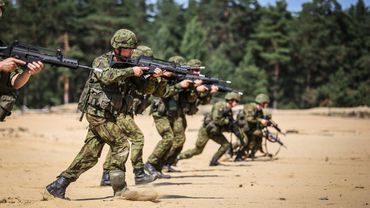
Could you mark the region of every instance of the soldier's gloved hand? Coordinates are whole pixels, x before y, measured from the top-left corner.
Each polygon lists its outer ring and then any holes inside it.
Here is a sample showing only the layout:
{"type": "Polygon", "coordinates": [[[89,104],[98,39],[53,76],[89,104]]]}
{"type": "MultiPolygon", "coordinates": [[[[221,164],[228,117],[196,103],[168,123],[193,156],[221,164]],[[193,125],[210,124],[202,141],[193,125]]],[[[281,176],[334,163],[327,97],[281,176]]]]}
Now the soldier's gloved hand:
{"type": "Polygon", "coordinates": [[[144,72],[144,71],[150,69],[147,67],[134,66],[133,69],[134,72],[134,76],[138,76],[137,77],[141,76],[144,72]]]}
{"type": "Polygon", "coordinates": [[[24,65],[27,63],[23,61],[15,58],[7,58],[2,61],[0,61],[0,71],[9,72],[10,72],[14,71],[17,67],[19,65],[24,65]]]}
{"type": "Polygon", "coordinates": [[[185,79],[186,80],[182,80],[180,83],[181,88],[188,88],[192,82],[193,81],[189,80],[185,79]]]}

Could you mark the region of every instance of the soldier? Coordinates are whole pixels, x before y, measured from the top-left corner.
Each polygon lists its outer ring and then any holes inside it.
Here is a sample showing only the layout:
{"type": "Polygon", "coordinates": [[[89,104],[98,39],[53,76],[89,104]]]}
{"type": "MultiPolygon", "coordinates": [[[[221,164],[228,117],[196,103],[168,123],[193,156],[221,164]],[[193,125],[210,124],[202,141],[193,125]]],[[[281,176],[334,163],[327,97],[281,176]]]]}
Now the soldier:
{"type": "MultiPolygon", "coordinates": [[[[159,99],[155,99],[151,107],[151,112],[158,132],[162,138],[157,144],[155,148],[145,164],[145,169],[151,174],[156,174],[160,178],[170,178],[170,176],[162,174],[162,168],[166,160],[168,154],[171,148],[176,137],[181,139],[185,137],[184,132],[185,132],[186,124],[185,115],[181,106],[182,94],[189,91],[187,89],[192,81],[188,80],[184,80],[179,83],[170,85],[172,89],[174,89],[171,93],[167,93],[159,99]]],[[[184,64],[185,62],[184,58],[180,56],[174,56],[168,60],[177,64],[184,64]]]]}
{"type": "MultiPolygon", "coordinates": [[[[167,154],[166,159],[166,165],[164,166],[167,172],[180,172],[171,167],[172,165],[176,165],[178,156],[181,152],[186,139],[185,132],[187,125],[186,119],[185,115],[194,115],[199,111],[198,106],[201,105],[209,104],[212,98],[212,95],[217,92],[218,88],[214,85],[210,86],[200,85],[199,86],[190,88],[186,93],[180,93],[180,99],[181,107],[184,113],[183,120],[183,128],[179,128],[180,132],[174,135],[174,139],[171,148],[167,154]]],[[[196,59],[192,59],[187,62],[186,66],[194,67],[191,73],[200,75],[200,68],[202,64],[200,60],[196,59]]]]}
{"type": "Polygon", "coordinates": [[[112,36],[111,43],[113,50],[95,59],[92,66],[103,70],[102,72],[92,71],[80,98],[79,107],[81,111],[86,112],[86,118],[89,123],[88,131],[84,145],[69,167],[58,176],[57,179],[46,187],[47,192],[55,197],[64,199],[66,189],[70,183],[76,181],[81,174],[94,166],[97,162],[103,148],[106,143],[110,146],[111,152],[111,159],[108,166],[111,184],[115,196],[123,196],[128,190],[125,180],[125,165],[130,149],[126,131],[121,128],[119,124],[125,117],[122,108],[128,106],[123,105],[129,101],[120,89],[120,83],[131,77],[140,77],[147,68],[138,66],[117,68],[111,68],[112,61],[119,62],[131,56],[134,48],[137,46],[137,39],[135,35],[132,31],[124,29],[120,29],[112,36]]]}
{"type": "MultiPolygon", "coordinates": [[[[16,100],[16,90],[24,86],[29,80],[32,75],[36,75],[42,71],[44,67],[43,63],[39,61],[30,63],[27,63],[21,60],[14,58],[8,58],[0,61],[0,121],[4,121],[5,117],[10,115],[16,100]],[[27,65],[27,69],[23,71],[17,69],[18,66],[27,65]]],[[[0,0],[0,19],[3,13],[5,4],[3,0],[0,0]]]]}
{"type": "MultiPolygon", "coordinates": [[[[135,114],[142,113],[149,104],[148,97],[149,94],[153,94],[156,96],[162,96],[161,92],[163,92],[163,84],[155,77],[149,77],[146,79],[142,77],[134,77],[125,81],[126,97],[132,98],[132,104],[124,111],[125,117],[118,124],[126,133],[131,144],[131,154],[130,158],[135,176],[135,184],[143,184],[152,182],[156,179],[156,175],[147,175],[144,170],[144,165],[142,157],[144,144],[144,136],[142,132],[135,122],[134,117],[135,114]]],[[[112,159],[110,150],[106,158],[106,160],[103,166],[103,174],[100,186],[110,186],[109,171],[109,165],[112,159]]],[[[140,45],[133,51],[132,58],[138,57],[142,55],[150,57],[153,57],[153,51],[149,47],[140,45]]]]}
{"type": "MultiPolygon", "coordinates": [[[[269,97],[264,94],[260,94],[255,97],[255,102],[244,105],[243,109],[239,115],[238,114],[239,119],[239,123],[244,123],[247,128],[242,128],[245,134],[247,135],[248,141],[246,145],[246,149],[249,153],[249,157],[253,159],[255,158],[255,154],[257,150],[261,150],[263,153],[262,146],[262,141],[263,137],[262,128],[268,125],[268,120],[265,119],[265,115],[264,111],[267,107],[270,101],[269,97]]],[[[235,159],[237,161],[241,160],[244,153],[243,151],[242,153],[237,155],[235,159]]]]}
{"type": "Polygon", "coordinates": [[[232,92],[226,94],[225,98],[226,102],[219,102],[213,105],[211,112],[205,115],[204,120],[203,126],[199,129],[198,133],[198,137],[196,141],[195,148],[185,151],[180,154],[178,158],[179,160],[186,159],[193,157],[193,156],[201,154],[203,150],[209,139],[211,139],[221,146],[211,159],[209,166],[216,166],[220,164],[218,161],[221,156],[230,148],[230,144],[223,134],[226,131],[230,131],[230,126],[233,121],[233,114],[232,109],[239,104],[240,100],[240,94],[232,92]]]}

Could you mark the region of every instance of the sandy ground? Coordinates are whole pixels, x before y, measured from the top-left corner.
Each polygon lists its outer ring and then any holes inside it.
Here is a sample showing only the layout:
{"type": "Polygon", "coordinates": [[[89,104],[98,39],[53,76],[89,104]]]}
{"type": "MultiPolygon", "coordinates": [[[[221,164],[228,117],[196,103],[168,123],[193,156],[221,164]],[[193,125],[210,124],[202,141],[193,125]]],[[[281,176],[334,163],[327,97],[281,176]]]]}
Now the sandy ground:
{"type": "MultiPolygon", "coordinates": [[[[80,207],[84,208],[99,207],[169,207],[210,207],[214,208],[239,207],[370,207],[370,119],[344,118],[315,115],[309,110],[281,110],[273,112],[273,116],[283,130],[295,130],[299,133],[289,134],[281,138],[289,148],[282,149],[276,159],[259,158],[255,161],[233,162],[223,162],[224,166],[208,167],[209,160],[218,147],[213,141],[209,142],[202,154],[191,159],[178,162],[178,168],[183,172],[172,174],[173,179],[160,179],[149,185],[135,186],[130,162],[127,163],[127,181],[131,190],[153,189],[161,195],[157,202],[136,202],[116,199],[112,199],[112,191],[110,187],[99,187],[103,159],[93,168],[81,176],[78,181],[69,186],[66,195],[70,201],[56,199],[43,201],[42,194],[46,185],[53,181],[58,174],[66,168],[83,145],[87,124],[86,120],[78,122],[79,115],[73,111],[75,105],[58,108],[52,113],[27,113],[23,115],[16,113],[0,125],[0,207],[80,207]]],[[[144,160],[147,158],[160,138],[155,129],[152,118],[148,116],[138,116],[136,120],[144,132],[146,140],[144,152],[144,160]]],[[[193,146],[198,129],[201,124],[202,116],[198,115],[188,118],[187,140],[185,144],[185,149],[193,146]]],[[[277,144],[269,144],[269,149],[273,152],[277,149],[277,144]]],[[[107,147],[102,154],[106,155],[107,147]]]]}

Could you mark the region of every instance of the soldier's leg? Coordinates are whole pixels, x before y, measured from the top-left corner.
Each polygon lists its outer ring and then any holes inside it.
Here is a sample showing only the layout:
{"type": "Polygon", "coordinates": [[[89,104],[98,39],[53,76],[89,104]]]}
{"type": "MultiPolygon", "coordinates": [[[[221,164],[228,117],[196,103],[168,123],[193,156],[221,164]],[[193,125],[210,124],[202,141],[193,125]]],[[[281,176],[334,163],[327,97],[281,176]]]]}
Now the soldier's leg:
{"type": "Polygon", "coordinates": [[[133,171],[135,175],[135,184],[142,184],[149,183],[153,181],[157,178],[156,175],[149,175],[145,173],[144,169],[144,165],[142,157],[143,153],[144,141],[144,136],[142,132],[135,122],[133,117],[129,115],[126,115],[124,119],[120,119],[118,123],[120,127],[121,127],[125,130],[129,140],[131,144],[131,155],[130,157],[133,168],[133,171]]]}
{"type": "Polygon", "coordinates": [[[99,156],[100,158],[101,151],[104,145],[103,141],[99,139],[99,137],[94,134],[90,127],[85,140],[84,145],[71,164],[68,168],[57,177],[57,179],[46,187],[47,192],[55,197],[65,199],[65,192],[70,183],[76,181],[81,174],[92,167],[97,163],[99,156]]]}
{"type": "Polygon", "coordinates": [[[62,176],[66,178],[71,182],[76,181],[81,174],[86,171],[92,167],[98,162],[98,158],[100,157],[102,149],[105,143],[100,137],[93,132],[91,128],[89,128],[85,141],[84,145],[73,161],[67,169],[61,173],[58,177],[62,176]]]}
{"type": "Polygon", "coordinates": [[[196,141],[195,148],[187,150],[181,153],[178,158],[179,158],[179,160],[183,159],[187,159],[193,157],[193,156],[201,154],[205,147],[209,139],[208,133],[204,127],[201,127],[198,132],[198,136],[196,141]]]}
{"type": "Polygon", "coordinates": [[[185,131],[186,127],[186,121],[185,114],[184,116],[180,116],[175,120],[173,125],[174,137],[173,143],[170,150],[169,151],[166,156],[166,164],[169,166],[170,170],[169,170],[171,173],[171,168],[170,166],[175,162],[176,158],[180,153],[181,152],[186,139],[185,131]]]}
{"type": "Polygon", "coordinates": [[[147,162],[145,165],[146,170],[150,173],[153,174],[158,174],[161,170],[164,158],[170,149],[171,148],[174,136],[171,124],[170,118],[168,117],[161,117],[153,116],[158,133],[160,134],[162,138],[157,144],[153,151],[149,157],[147,162]]]}
{"type": "Polygon", "coordinates": [[[221,145],[215,154],[214,154],[210,163],[210,166],[214,166],[219,164],[218,161],[221,156],[226,153],[226,151],[230,148],[230,144],[223,134],[221,132],[219,133],[210,135],[211,139],[217,143],[221,145]]]}

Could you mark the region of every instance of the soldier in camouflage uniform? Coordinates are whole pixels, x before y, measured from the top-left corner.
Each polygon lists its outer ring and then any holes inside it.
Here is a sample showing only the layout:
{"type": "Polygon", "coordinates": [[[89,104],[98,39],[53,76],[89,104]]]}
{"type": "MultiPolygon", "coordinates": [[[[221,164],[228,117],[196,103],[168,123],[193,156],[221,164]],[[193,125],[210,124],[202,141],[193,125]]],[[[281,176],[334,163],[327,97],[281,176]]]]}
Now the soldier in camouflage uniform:
{"type": "Polygon", "coordinates": [[[219,165],[218,161],[223,154],[231,147],[229,143],[223,134],[223,132],[230,131],[230,125],[232,121],[233,112],[232,108],[236,107],[240,101],[240,95],[234,92],[231,92],[226,94],[225,98],[226,102],[219,102],[213,105],[212,108],[211,113],[205,115],[203,125],[198,132],[198,137],[195,143],[195,148],[187,150],[181,153],[178,158],[179,160],[188,159],[203,152],[203,150],[207,143],[210,138],[217,143],[221,145],[217,151],[213,156],[209,165],[214,166],[219,165]]]}
{"type": "Polygon", "coordinates": [[[198,133],[198,137],[196,141],[195,148],[187,150],[181,153],[178,158],[180,160],[184,159],[188,159],[196,155],[201,154],[210,138],[221,146],[218,150],[213,156],[210,162],[209,166],[215,166],[219,165],[218,159],[230,148],[230,144],[223,134],[223,132],[230,131],[229,127],[232,121],[233,111],[232,113],[232,108],[238,105],[240,101],[240,95],[234,92],[231,92],[226,94],[225,98],[226,102],[222,101],[215,104],[212,107],[211,113],[205,115],[203,126],[199,129],[198,133]]]}
{"type": "MultiPolygon", "coordinates": [[[[255,158],[255,154],[257,150],[261,150],[263,153],[262,147],[262,143],[263,137],[262,128],[266,126],[268,122],[265,118],[265,109],[268,105],[270,101],[269,97],[264,94],[260,94],[255,97],[255,102],[244,105],[243,110],[239,113],[238,117],[239,123],[244,124],[242,129],[247,136],[248,140],[246,144],[246,149],[249,153],[249,157],[253,159],[255,158]]],[[[238,155],[235,161],[242,160],[242,155],[238,155]]],[[[240,144],[235,145],[236,149],[240,144]]]]}
{"type": "MultiPolygon", "coordinates": [[[[210,103],[213,94],[217,92],[218,88],[213,85],[211,86],[200,85],[196,87],[193,86],[187,90],[187,92],[179,94],[181,101],[181,107],[183,110],[184,114],[183,118],[184,122],[184,127],[178,129],[183,131],[174,135],[174,139],[171,147],[165,159],[166,163],[165,168],[167,172],[179,172],[170,166],[176,165],[178,156],[181,152],[186,139],[185,135],[185,131],[187,126],[186,123],[186,119],[185,115],[195,115],[198,111],[198,105],[205,105],[210,103]]],[[[200,68],[202,64],[200,60],[196,59],[192,59],[187,62],[186,66],[195,67],[192,71],[193,74],[200,74],[200,68]]]]}
{"type": "MultiPolygon", "coordinates": [[[[0,59],[0,121],[4,121],[5,117],[10,115],[16,100],[16,90],[24,86],[29,80],[31,76],[39,73],[43,70],[44,66],[42,62],[38,61],[37,62],[27,63],[27,69],[23,71],[16,68],[21,65],[25,65],[27,62],[14,58],[7,58],[3,60],[0,59]]],[[[1,18],[4,10],[5,4],[3,0],[0,0],[0,18],[1,18]]]]}
{"type": "Polygon", "coordinates": [[[122,68],[111,68],[112,62],[118,62],[130,57],[137,44],[137,40],[135,35],[132,31],[124,29],[119,29],[113,36],[111,40],[113,51],[105,54],[95,59],[93,63],[93,67],[102,69],[102,72],[92,71],[83,91],[79,103],[79,109],[86,113],[86,118],[89,123],[88,131],[84,145],[70,166],[57,177],[57,179],[46,187],[47,192],[56,197],[64,199],[66,189],[70,183],[76,181],[82,173],[93,167],[97,162],[103,148],[106,143],[110,146],[112,158],[108,167],[109,170],[110,180],[115,196],[119,196],[123,194],[128,190],[125,180],[125,165],[130,149],[126,131],[120,127],[120,122],[125,119],[124,108],[127,108],[129,100],[122,91],[120,83],[124,82],[131,77],[140,77],[147,68],[136,66],[132,67],[128,66],[122,66],[122,68]]]}
{"type": "MultiPolygon", "coordinates": [[[[184,80],[179,83],[170,85],[175,90],[170,93],[166,93],[162,98],[154,100],[151,109],[152,114],[158,132],[162,138],[156,146],[145,165],[145,168],[149,173],[158,175],[159,178],[170,178],[170,176],[162,174],[162,168],[169,156],[172,155],[170,152],[175,140],[180,142],[184,141],[185,135],[186,121],[183,107],[183,103],[187,100],[196,100],[196,95],[191,92],[188,88],[192,81],[188,80],[184,80]],[[184,87],[179,85],[184,82],[184,87]]],[[[177,64],[184,64],[185,62],[184,58],[175,55],[168,60],[177,64]]],[[[202,84],[197,81],[196,85],[202,84]]]]}
{"type": "MultiPolygon", "coordinates": [[[[142,77],[129,78],[125,83],[128,88],[128,92],[126,93],[126,97],[130,96],[133,100],[132,105],[124,112],[125,116],[118,124],[126,133],[131,144],[131,162],[133,167],[133,171],[135,175],[135,184],[143,184],[152,182],[156,179],[156,175],[147,175],[144,170],[144,165],[142,157],[144,144],[144,136],[142,132],[135,122],[134,119],[134,115],[142,113],[149,104],[148,97],[151,94],[158,97],[162,96],[164,91],[163,88],[167,85],[155,77],[149,77],[146,79],[142,77]]],[[[101,186],[110,186],[109,171],[109,165],[112,159],[110,150],[107,155],[106,160],[103,166],[103,174],[101,182],[101,186]]],[[[138,57],[142,55],[149,57],[153,57],[153,51],[149,47],[140,45],[133,51],[132,58],[138,57]]]]}

